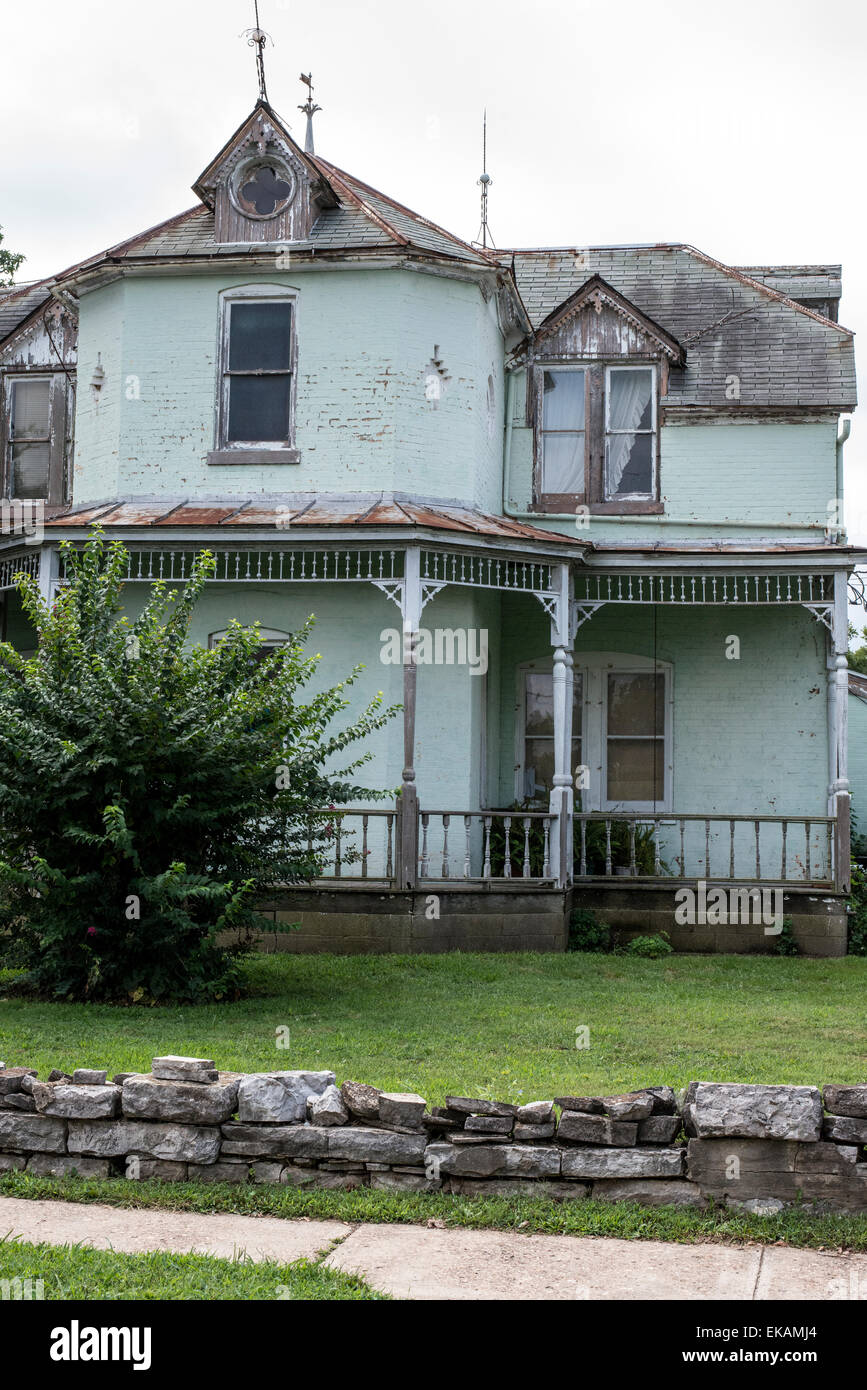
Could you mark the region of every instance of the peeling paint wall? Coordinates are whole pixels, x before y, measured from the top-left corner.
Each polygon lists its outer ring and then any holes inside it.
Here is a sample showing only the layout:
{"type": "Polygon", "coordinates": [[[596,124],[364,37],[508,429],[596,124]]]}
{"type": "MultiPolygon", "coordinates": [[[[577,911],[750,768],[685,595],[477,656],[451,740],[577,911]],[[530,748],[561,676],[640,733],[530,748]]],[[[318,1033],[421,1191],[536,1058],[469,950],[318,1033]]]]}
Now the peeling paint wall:
{"type": "MultiPolygon", "coordinates": [[[[640,537],[650,541],[714,537],[723,525],[727,535],[738,533],[737,522],[759,523],[782,540],[788,531],[803,540],[805,533],[791,527],[815,526],[815,539],[820,541],[829,517],[829,506],[836,494],[836,418],[823,421],[709,422],[690,424],[662,424],[659,440],[659,467],[661,498],[665,507],[664,515],[647,519],[593,516],[581,534],[584,539],[622,540],[640,537]],[[677,526],[678,521],[705,523],[677,526]]],[[[510,458],[506,460],[509,509],[522,513],[531,509],[534,431],[526,423],[526,375],[520,372],[515,384],[510,458]]],[[[546,518],[540,523],[549,528],[573,534],[570,523],[546,518]]]]}
{"type": "Polygon", "coordinates": [[[79,503],[109,496],[258,496],[307,491],[364,492],[391,490],[465,500],[492,510],[499,505],[502,438],[502,341],[494,310],[474,284],[411,271],[300,271],[254,281],[298,289],[298,368],[296,442],[302,456],[299,465],[207,466],[206,455],[215,445],[219,292],[248,282],[241,276],[185,276],[126,280],[82,297],[79,381],[88,383],[100,352],[107,378],[97,406],[83,389],[78,419],[78,460],[75,501],[79,503]],[[448,377],[438,397],[425,388],[435,346],[448,377]]]}

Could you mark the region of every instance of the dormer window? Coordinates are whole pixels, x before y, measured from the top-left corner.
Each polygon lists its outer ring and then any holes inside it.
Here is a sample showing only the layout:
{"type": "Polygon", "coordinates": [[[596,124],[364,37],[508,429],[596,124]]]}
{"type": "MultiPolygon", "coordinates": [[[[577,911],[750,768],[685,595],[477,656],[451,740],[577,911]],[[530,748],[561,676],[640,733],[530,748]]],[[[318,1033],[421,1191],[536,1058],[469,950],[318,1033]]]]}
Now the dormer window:
{"type": "Polygon", "coordinates": [[[660,509],[657,500],[657,378],[655,364],[536,362],[536,506],[543,512],[573,512],[576,505],[587,504],[591,511],[618,513],[660,509]]]}
{"type": "Polygon", "coordinates": [[[294,197],[297,185],[294,175],[282,162],[271,160],[245,162],[236,172],[231,181],[230,195],[238,210],[246,217],[256,219],[267,219],[275,217],[287,207],[294,197]]]}

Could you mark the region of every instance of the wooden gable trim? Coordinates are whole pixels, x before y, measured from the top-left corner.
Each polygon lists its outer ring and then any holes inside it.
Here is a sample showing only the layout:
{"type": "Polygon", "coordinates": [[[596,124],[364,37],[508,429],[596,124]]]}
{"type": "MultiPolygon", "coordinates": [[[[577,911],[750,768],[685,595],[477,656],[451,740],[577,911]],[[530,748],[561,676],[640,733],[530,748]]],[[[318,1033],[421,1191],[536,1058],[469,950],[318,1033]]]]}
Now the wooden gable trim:
{"type": "Polygon", "coordinates": [[[335,206],[338,201],[324,173],[293,139],[287,128],[267,102],[259,101],[251,113],[224,145],[194,183],[193,190],[208,207],[214,206],[213,190],[227,161],[249,142],[256,122],[264,119],[268,121],[276,134],[285,144],[307,173],[311,184],[325,194],[329,193],[335,206]]]}
{"type": "Polygon", "coordinates": [[[533,342],[537,347],[571,319],[590,307],[601,313],[603,307],[609,308],[633,327],[654,341],[660,350],[673,365],[683,365],[687,353],[681,344],[597,274],[591,278],[544,319],[534,334],[533,342]]]}

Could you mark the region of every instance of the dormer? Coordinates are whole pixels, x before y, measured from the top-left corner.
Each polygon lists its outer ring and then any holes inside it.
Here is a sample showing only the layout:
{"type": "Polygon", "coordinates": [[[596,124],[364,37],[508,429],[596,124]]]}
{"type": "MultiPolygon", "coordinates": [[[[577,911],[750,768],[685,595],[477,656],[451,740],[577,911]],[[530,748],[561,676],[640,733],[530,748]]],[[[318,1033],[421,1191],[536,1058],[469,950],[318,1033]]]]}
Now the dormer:
{"type": "Polygon", "coordinates": [[[539,326],[525,350],[529,372],[528,413],[534,428],[534,509],[561,514],[579,507],[596,514],[654,513],[662,511],[659,482],[658,407],[667,390],[669,368],[684,364],[683,346],[597,274],[560,305],[539,326]]]}
{"type": "Polygon", "coordinates": [[[314,162],[304,153],[268,104],[260,100],[250,115],[193,185],[195,192],[215,214],[215,240],[221,244],[242,244],[299,242],[307,239],[322,209],[339,205],[336,195],[314,162]]]}

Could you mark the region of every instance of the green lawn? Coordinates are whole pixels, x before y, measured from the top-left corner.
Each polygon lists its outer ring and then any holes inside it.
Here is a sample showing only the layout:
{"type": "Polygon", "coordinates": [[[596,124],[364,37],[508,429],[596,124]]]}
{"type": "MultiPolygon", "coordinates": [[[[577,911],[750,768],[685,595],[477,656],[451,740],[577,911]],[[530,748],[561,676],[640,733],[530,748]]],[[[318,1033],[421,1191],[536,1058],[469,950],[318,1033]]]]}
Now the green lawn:
{"type": "Polygon", "coordinates": [[[127,1254],[75,1246],[57,1246],[0,1240],[0,1279],[42,1280],[45,1300],[317,1300],[369,1300],[387,1297],[372,1290],[359,1278],[304,1260],[287,1265],[228,1260],[192,1254],[165,1253],[127,1254]]]}
{"type": "Polygon", "coordinates": [[[24,1173],[0,1174],[0,1195],[35,1200],[57,1199],[104,1204],[120,1208],[159,1208],[172,1211],[223,1212],[297,1219],[413,1224],[435,1223],[442,1226],[643,1240],[649,1239],[685,1243],[780,1243],[812,1249],[867,1252],[867,1213],[813,1213],[794,1206],[770,1217],[719,1207],[697,1209],[580,1199],[558,1202],[539,1197],[459,1197],[446,1194],[395,1194],[366,1189],[345,1192],[298,1189],[291,1186],[140,1182],[122,1180],[50,1179],[24,1173]]]}
{"type": "Polygon", "coordinates": [[[675,956],[655,961],[600,955],[452,955],[382,957],[259,956],[249,963],[250,996],[241,1002],[189,1009],[43,1004],[14,999],[0,1000],[0,1057],[9,1065],[28,1064],[44,1075],[53,1067],[101,1066],[113,1071],[147,1070],[155,1053],[178,1053],[213,1057],[220,1068],[243,1071],[322,1067],[387,1089],[416,1091],[438,1104],[448,1092],[526,1100],[562,1094],[611,1092],[659,1082],[679,1086],[693,1079],[780,1083],[864,1082],[867,1078],[867,957],[822,960],[735,956],[675,956]],[[576,1049],[576,1028],[589,1027],[589,1049],[576,1049]]]}

